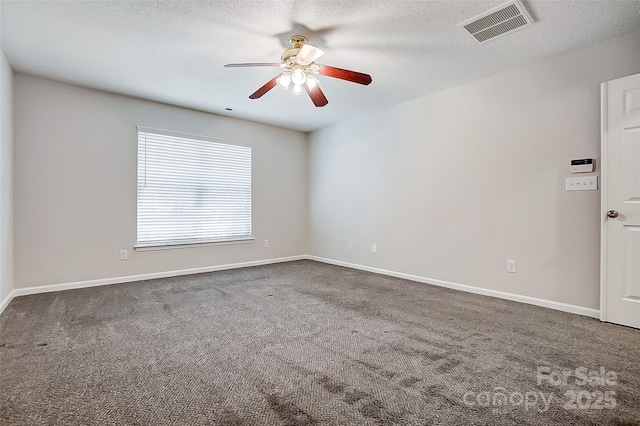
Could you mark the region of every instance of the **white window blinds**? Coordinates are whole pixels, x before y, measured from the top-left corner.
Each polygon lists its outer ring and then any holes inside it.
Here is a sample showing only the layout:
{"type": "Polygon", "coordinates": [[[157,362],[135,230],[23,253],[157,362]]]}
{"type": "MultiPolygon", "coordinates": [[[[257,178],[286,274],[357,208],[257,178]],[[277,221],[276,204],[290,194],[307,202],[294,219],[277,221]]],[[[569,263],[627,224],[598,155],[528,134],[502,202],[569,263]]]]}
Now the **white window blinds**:
{"type": "Polygon", "coordinates": [[[137,235],[137,247],[246,240],[251,238],[251,146],[216,142],[210,139],[138,127],[137,235]]]}

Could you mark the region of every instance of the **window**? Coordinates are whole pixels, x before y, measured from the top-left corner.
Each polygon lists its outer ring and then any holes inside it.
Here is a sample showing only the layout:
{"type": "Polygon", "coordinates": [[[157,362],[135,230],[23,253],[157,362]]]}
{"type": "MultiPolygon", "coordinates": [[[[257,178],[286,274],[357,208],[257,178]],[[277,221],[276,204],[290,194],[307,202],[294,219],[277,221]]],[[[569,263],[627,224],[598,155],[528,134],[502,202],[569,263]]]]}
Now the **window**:
{"type": "Polygon", "coordinates": [[[251,146],[225,142],[210,138],[175,133],[145,128],[138,126],[137,224],[137,247],[162,246],[251,240],[251,146]]]}

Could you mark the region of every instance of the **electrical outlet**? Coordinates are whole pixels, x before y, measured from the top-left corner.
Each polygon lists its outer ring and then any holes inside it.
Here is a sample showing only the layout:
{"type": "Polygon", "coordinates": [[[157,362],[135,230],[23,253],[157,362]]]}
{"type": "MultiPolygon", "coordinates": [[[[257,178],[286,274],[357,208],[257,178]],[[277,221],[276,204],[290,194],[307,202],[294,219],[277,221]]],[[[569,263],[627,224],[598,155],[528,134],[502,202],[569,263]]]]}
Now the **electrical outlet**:
{"type": "Polygon", "coordinates": [[[127,260],[128,258],[128,250],[124,249],[122,250],[120,250],[120,260],[127,260]]]}
{"type": "Polygon", "coordinates": [[[269,240],[264,240],[264,248],[268,248],[269,246],[269,240]]]}
{"type": "Polygon", "coordinates": [[[352,242],[348,242],[347,245],[348,250],[352,250],[353,249],[353,245],[352,242]]]}
{"type": "Polygon", "coordinates": [[[377,253],[377,246],[374,242],[374,244],[372,244],[372,253],[375,254],[377,253]]]}
{"type": "Polygon", "coordinates": [[[516,273],[517,266],[517,262],[514,260],[507,260],[507,272],[512,273],[516,273]]]}

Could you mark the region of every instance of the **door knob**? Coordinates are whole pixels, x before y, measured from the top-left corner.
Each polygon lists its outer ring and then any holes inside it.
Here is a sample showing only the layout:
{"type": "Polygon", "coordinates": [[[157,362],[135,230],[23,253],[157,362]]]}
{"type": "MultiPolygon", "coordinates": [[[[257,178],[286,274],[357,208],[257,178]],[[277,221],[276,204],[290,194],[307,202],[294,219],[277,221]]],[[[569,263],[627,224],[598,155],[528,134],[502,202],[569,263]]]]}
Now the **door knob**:
{"type": "Polygon", "coordinates": [[[615,210],[610,210],[607,212],[607,216],[610,218],[614,218],[618,217],[619,213],[615,210]]]}

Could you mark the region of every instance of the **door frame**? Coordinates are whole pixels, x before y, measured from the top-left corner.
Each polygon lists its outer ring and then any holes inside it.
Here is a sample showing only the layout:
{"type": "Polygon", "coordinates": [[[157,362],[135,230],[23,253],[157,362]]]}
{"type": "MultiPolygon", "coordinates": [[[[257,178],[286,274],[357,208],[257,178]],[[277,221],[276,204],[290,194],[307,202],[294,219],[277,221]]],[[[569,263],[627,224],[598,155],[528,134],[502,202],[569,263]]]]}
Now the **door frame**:
{"type": "Polygon", "coordinates": [[[600,321],[607,321],[608,316],[607,305],[608,300],[607,296],[608,284],[608,222],[606,214],[608,210],[608,106],[608,82],[603,82],[601,85],[601,152],[600,160],[601,178],[601,216],[600,214],[601,226],[600,259],[600,321]]]}

